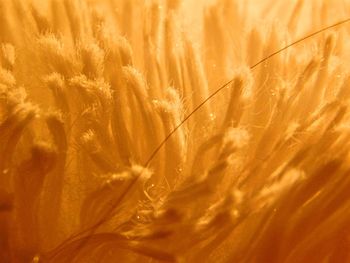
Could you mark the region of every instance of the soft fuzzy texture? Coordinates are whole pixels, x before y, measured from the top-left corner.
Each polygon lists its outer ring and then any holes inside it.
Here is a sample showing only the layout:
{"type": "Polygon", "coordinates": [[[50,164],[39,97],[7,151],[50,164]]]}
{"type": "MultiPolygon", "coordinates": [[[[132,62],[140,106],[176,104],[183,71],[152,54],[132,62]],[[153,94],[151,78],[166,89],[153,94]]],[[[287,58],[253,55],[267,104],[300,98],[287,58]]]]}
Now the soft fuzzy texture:
{"type": "Polygon", "coordinates": [[[346,18],[350,10],[350,2],[345,0],[253,1],[228,0],[208,1],[182,0],[0,0],[0,262],[44,262],[277,262],[350,262],[350,128],[349,99],[350,23],[340,25],[298,43],[251,69],[253,64],[294,40],[346,18]],[[199,105],[223,84],[233,78],[232,82],[204,104],[189,118],[159,147],[163,140],[199,105]]]}

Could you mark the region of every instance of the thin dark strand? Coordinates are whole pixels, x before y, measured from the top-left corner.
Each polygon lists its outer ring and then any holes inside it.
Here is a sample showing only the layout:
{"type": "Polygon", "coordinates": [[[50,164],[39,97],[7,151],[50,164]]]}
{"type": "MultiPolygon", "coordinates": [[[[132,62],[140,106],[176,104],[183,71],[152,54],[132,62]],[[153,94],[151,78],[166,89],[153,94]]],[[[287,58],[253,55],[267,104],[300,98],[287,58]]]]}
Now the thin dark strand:
{"type": "MultiPolygon", "coordinates": [[[[178,124],[175,127],[163,140],[159,145],[152,153],[145,163],[140,175],[141,177],[145,170],[150,164],[162,148],[176,131],[189,119],[204,105],[214,97],[221,91],[232,83],[233,83],[234,79],[231,79],[211,94],[203,101],[197,106],[178,124]]],[[[67,244],[71,240],[73,240],[78,237],[88,232],[88,239],[83,241],[79,246],[76,253],[78,254],[89,239],[103,223],[105,223],[112,216],[113,212],[126,195],[126,194],[133,186],[137,180],[133,180],[121,196],[112,206],[102,219],[97,222],[96,224],[89,228],[84,230],[78,234],[74,235],[63,243],[58,251],[51,256],[53,259],[63,248],[63,244],[67,244]]],[[[310,34],[295,41],[276,51],[265,57],[249,68],[253,71],[255,68],[271,58],[293,46],[301,42],[330,29],[341,25],[346,23],[350,21],[350,17],[332,25],[328,26],[310,34]]]]}
{"type": "Polygon", "coordinates": [[[329,26],[328,26],[310,34],[302,38],[291,43],[275,52],[274,52],[261,60],[255,64],[250,67],[250,69],[254,69],[254,68],[278,54],[295,45],[298,44],[303,41],[313,37],[314,36],[324,32],[328,30],[346,23],[350,21],[350,17],[346,19],[329,26]]]}
{"type": "Polygon", "coordinates": [[[86,243],[89,242],[91,236],[95,233],[99,226],[100,226],[108,220],[109,216],[113,214],[118,205],[124,198],[128,192],[132,187],[137,179],[136,177],[127,187],[123,193],[113,205],[107,212],[105,216],[93,225],[84,230],[77,234],[73,235],[65,241],[55,249],[56,251],[52,253],[49,257],[50,259],[54,259],[60,253],[64,250],[64,246],[72,243],[77,239],[83,235],[86,234],[87,238],[84,240],[82,240],[78,247],[76,251],[76,255],[77,257],[79,253],[86,243]]]}
{"type": "MultiPolygon", "coordinates": [[[[189,119],[204,105],[214,97],[222,90],[231,84],[235,80],[232,79],[226,83],[219,88],[211,94],[202,102],[191,112],[177,125],[175,127],[165,138],[153,152],[145,163],[143,168],[147,168],[152,161],[161,149],[167,142],[174,133],[189,119]]],[[[274,52],[267,56],[262,59],[250,67],[251,70],[255,69],[258,66],[265,62],[271,58],[293,46],[302,42],[312,37],[328,30],[346,23],[350,21],[350,17],[346,19],[338,22],[332,25],[328,26],[310,34],[295,41],[274,52]]]]}

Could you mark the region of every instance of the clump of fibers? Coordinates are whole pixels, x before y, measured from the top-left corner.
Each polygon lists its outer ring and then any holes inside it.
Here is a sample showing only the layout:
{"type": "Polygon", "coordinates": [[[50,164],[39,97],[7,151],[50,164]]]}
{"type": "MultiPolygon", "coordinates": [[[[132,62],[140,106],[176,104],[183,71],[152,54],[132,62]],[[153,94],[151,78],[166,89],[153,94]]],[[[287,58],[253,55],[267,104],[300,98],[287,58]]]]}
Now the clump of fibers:
{"type": "Polygon", "coordinates": [[[346,23],[350,2],[346,0],[332,1],[257,1],[219,0],[215,1],[129,0],[12,0],[0,0],[0,261],[5,263],[44,262],[52,263],[71,262],[276,262],[350,262],[350,201],[349,64],[350,52],[349,45],[350,23],[346,23]],[[229,83],[216,94],[223,83],[229,83]],[[299,38],[298,43],[287,46],[299,38]]]}

